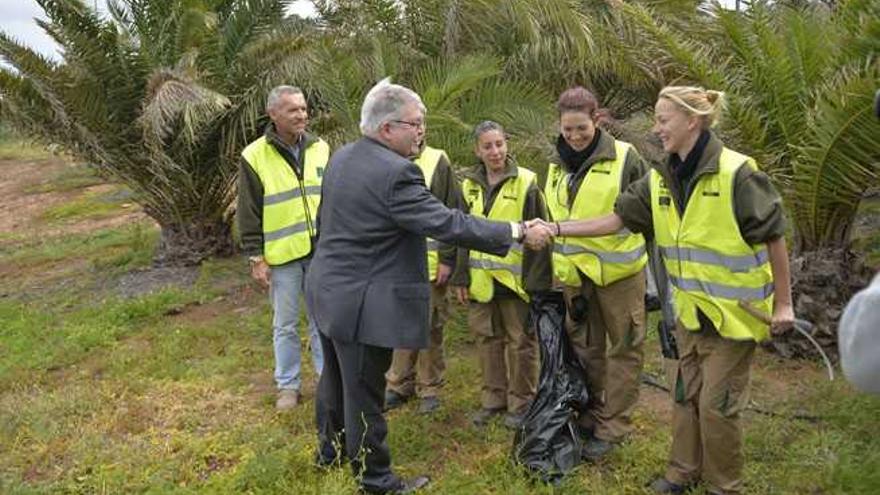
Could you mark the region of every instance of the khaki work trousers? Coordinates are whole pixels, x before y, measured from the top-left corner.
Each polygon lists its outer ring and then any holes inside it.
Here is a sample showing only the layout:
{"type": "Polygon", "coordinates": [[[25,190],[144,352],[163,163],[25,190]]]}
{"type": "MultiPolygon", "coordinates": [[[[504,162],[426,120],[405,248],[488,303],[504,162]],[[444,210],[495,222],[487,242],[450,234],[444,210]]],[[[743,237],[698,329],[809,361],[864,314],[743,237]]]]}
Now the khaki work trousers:
{"type": "Polygon", "coordinates": [[[518,414],[523,413],[535,396],[538,378],[539,351],[536,335],[526,333],[526,322],[528,315],[528,304],[518,297],[498,297],[487,303],[470,302],[468,316],[468,325],[477,338],[478,353],[482,374],[481,404],[484,409],[499,409],[506,408],[509,413],[518,414]]]}
{"type": "Polygon", "coordinates": [[[709,491],[725,494],[738,494],[743,492],[742,474],[744,462],[740,416],[748,402],[749,371],[757,343],[750,341],[739,341],[723,338],[713,328],[691,333],[678,325],[676,334],[680,357],[676,371],[672,369],[673,381],[673,434],[669,465],[665,475],[668,480],[680,484],[688,484],[702,479],[709,491]]]}
{"type": "Polygon", "coordinates": [[[566,329],[575,352],[586,371],[590,401],[588,413],[580,417],[579,422],[582,427],[593,430],[596,438],[610,442],[621,442],[633,429],[631,416],[637,402],[644,357],[644,343],[646,331],[646,317],[644,303],[646,288],[645,271],[640,272],[603,287],[597,286],[581,274],[582,287],[565,287],[564,294],[570,311],[572,298],[580,294],[588,300],[588,312],[586,320],[579,323],[572,320],[569,310],[566,320],[566,329]]]}
{"type": "Polygon", "coordinates": [[[432,284],[431,289],[431,304],[429,344],[428,349],[396,349],[393,354],[392,363],[386,375],[387,385],[386,390],[394,392],[404,397],[409,397],[417,394],[419,398],[436,397],[443,383],[443,376],[445,369],[443,345],[443,330],[449,315],[449,302],[447,298],[447,285],[439,286],[432,284]]]}

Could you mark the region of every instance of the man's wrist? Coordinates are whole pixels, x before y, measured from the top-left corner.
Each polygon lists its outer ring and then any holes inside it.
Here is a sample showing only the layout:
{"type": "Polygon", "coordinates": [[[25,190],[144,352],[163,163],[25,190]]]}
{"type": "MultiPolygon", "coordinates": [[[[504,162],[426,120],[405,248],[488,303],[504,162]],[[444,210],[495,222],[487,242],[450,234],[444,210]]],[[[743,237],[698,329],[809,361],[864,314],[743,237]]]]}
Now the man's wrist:
{"type": "Polygon", "coordinates": [[[255,255],[253,256],[249,256],[248,259],[250,265],[252,266],[256,264],[264,262],[264,257],[261,255],[255,255]]]}
{"type": "Polygon", "coordinates": [[[512,241],[521,243],[525,236],[525,228],[521,222],[514,222],[510,221],[511,229],[512,241]]]}

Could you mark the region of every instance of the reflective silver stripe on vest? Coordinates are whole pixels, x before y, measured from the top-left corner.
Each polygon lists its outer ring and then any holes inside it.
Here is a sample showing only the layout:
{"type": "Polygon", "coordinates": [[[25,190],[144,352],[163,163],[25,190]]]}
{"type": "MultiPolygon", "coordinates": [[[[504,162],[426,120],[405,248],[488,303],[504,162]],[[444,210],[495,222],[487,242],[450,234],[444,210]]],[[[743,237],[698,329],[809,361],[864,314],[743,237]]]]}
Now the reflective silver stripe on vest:
{"type": "Polygon", "coordinates": [[[301,222],[296,224],[273,231],[264,233],[264,242],[275,241],[307,230],[307,222],[301,222]]]}
{"type": "Polygon", "coordinates": [[[508,271],[516,275],[521,275],[521,266],[518,266],[505,263],[481,259],[471,259],[469,265],[472,268],[490,270],[503,270],[508,271]]]}
{"type": "Polygon", "coordinates": [[[439,249],[439,242],[433,239],[428,239],[427,242],[427,249],[430,251],[435,251],[439,249]]]}
{"type": "MultiPolygon", "coordinates": [[[[264,206],[280,203],[289,200],[297,198],[301,196],[301,192],[299,188],[295,188],[284,192],[264,196],[264,206]]],[[[307,186],[305,189],[307,195],[316,195],[321,193],[321,186],[307,186]]]]}
{"type": "Polygon", "coordinates": [[[592,250],[584,247],[565,244],[554,244],[554,252],[569,256],[577,254],[586,253],[596,255],[602,262],[611,263],[631,263],[640,259],[646,252],[645,246],[643,245],[631,251],[625,252],[608,252],[592,250]]]}
{"type": "Polygon", "coordinates": [[[687,279],[671,276],[669,281],[680,290],[701,292],[716,297],[735,300],[754,301],[764,300],[774,292],[774,286],[772,282],[758,288],[739,287],[707,282],[695,279],[687,279]]]}
{"type": "Polygon", "coordinates": [[[660,247],[659,250],[663,257],[669,260],[674,260],[700,263],[725,267],[733,272],[745,272],[751,269],[761,266],[769,261],[769,256],[766,249],[762,249],[753,255],[731,256],[721,254],[714,251],[694,248],[677,247],[660,247]]]}

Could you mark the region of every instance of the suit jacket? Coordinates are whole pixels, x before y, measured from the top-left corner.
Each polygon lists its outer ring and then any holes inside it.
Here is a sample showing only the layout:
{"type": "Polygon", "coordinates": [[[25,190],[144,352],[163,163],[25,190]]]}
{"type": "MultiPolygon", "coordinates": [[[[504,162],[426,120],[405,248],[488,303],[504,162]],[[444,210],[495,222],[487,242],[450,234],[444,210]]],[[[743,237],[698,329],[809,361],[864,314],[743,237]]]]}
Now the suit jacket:
{"type": "Polygon", "coordinates": [[[428,331],[430,290],[426,258],[426,236],[447,243],[504,256],[512,243],[509,224],[485,221],[446,207],[429,192],[420,169],[412,162],[370,138],[363,138],[341,148],[332,156],[323,180],[321,206],[318,219],[319,237],[307,278],[307,304],[321,332],[331,339],[390,348],[424,348],[428,346],[428,331]]]}

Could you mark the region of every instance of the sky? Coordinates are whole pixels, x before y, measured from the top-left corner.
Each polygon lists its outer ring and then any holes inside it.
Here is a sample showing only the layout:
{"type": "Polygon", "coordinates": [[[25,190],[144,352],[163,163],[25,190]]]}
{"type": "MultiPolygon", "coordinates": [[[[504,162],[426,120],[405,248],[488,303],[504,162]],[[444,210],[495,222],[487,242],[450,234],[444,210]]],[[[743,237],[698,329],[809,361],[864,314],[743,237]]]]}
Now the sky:
{"type": "MultiPolygon", "coordinates": [[[[52,39],[43,33],[42,29],[35,23],[34,18],[44,18],[41,9],[34,0],[0,0],[0,30],[10,35],[23,44],[43,54],[53,58],[59,58],[57,47],[52,39]]],[[[311,2],[307,0],[297,0],[291,5],[290,12],[305,16],[314,15],[315,11],[311,2]]],[[[105,4],[104,0],[85,0],[103,10],[105,4]]]]}

